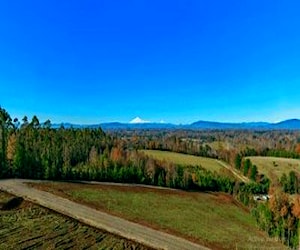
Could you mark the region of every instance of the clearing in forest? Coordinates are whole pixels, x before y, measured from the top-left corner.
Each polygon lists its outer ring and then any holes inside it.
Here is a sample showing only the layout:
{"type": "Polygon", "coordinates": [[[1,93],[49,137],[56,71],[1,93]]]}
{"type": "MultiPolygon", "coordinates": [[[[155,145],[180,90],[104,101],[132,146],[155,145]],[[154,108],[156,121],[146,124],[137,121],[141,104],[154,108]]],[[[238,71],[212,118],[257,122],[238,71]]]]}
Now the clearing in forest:
{"type": "Polygon", "coordinates": [[[271,179],[276,179],[281,178],[282,174],[285,173],[288,175],[290,171],[295,171],[295,172],[300,174],[300,160],[298,159],[274,157],[252,156],[254,157],[245,157],[251,160],[252,164],[256,165],[258,169],[258,172],[265,175],[271,179]]]}
{"type": "Polygon", "coordinates": [[[136,187],[82,184],[62,183],[52,183],[32,183],[31,186],[38,188],[91,207],[138,223],[144,225],[183,237],[213,249],[286,249],[283,245],[270,238],[263,232],[258,230],[254,219],[246,208],[229,195],[222,193],[207,193],[189,192],[177,190],[148,188],[144,187],[136,187]]]}
{"type": "Polygon", "coordinates": [[[237,179],[246,182],[250,181],[247,178],[243,176],[234,169],[228,164],[222,161],[216,159],[185,154],[173,152],[156,150],[140,150],[140,152],[142,152],[149,156],[159,160],[170,162],[175,163],[173,164],[200,166],[210,171],[215,172],[216,172],[221,175],[228,176],[228,177],[237,179]]]}
{"type": "Polygon", "coordinates": [[[222,169],[224,168],[224,166],[218,162],[218,160],[210,158],[191,155],[185,154],[166,151],[154,150],[141,150],[141,153],[142,152],[149,156],[159,160],[163,160],[175,163],[175,164],[186,165],[198,165],[203,167],[204,168],[213,172],[215,171],[218,172],[222,169]]]}

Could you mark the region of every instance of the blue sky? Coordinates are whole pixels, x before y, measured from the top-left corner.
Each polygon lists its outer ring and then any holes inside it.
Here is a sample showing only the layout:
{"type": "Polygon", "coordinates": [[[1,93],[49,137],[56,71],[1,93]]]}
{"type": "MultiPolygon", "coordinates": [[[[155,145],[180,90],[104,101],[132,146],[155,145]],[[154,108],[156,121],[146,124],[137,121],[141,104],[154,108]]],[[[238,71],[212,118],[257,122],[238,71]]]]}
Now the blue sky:
{"type": "Polygon", "coordinates": [[[30,117],[35,114],[42,120],[49,119],[53,122],[96,123],[107,121],[128,121],[137,116],[150,121],[163,121],[177,123],[187,123],[199,120],[230,121],[277,121],[289,118],[300,118],[300,31],[299,1],[269,0],[187,1],[157,1],[153,0],[105,1],[92,0],[78,1],[39,1],[3,0],[0,5],[0,105],[9,111],[12,116],[22,118],[25,114],[30,117]]]}

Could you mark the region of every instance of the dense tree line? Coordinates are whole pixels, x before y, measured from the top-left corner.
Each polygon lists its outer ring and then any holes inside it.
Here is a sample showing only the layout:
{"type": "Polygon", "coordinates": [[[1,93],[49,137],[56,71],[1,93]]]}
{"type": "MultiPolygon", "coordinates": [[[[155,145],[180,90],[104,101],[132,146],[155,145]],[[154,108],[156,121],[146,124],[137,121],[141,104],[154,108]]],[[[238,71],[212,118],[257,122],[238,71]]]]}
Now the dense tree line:
{"type": "Polygon", "coordinates": [[[295,171],[290,171],[288,175],[287,176],[284,172],[282,175],[279,181],[283,192],[291,194],[299,194],[300,192],[300,178],[296,173],[295,171]]]}
{"type": "Polygon", "coordinates": [[[298,149],[299,146],[298,143],[295,149],[295,150],[290,151],[282,148],[280,149],[276,149],[264,148],[259,150],[252,148],[247,147],[245,150],[241,151],[241,154],[244,156],[262,156],[275,157],[292,158],[299,159],[300,157],[300,153],[298,149]]]}

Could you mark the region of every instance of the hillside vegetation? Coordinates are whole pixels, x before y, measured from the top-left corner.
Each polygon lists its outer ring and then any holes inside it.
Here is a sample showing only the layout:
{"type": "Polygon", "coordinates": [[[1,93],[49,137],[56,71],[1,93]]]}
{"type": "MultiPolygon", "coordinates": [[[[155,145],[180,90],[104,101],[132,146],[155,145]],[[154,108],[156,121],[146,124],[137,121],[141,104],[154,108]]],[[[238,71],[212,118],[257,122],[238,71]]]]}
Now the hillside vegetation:
{"type": "Polygon", "coordinates": [[[179,191],[155,189],[136,187],[123,187],[117,186],[61,183],[32,184],[32,185],[43,190],[48,191],[87,205],[130,220],[194,240],[200,243],[215,249],[284,249],[284,246],[274,240],[267,237],[267,234],[263,233],[257,229],[254,218],[250,214],[246,208],[227,194],[219,193],[199,193],[179,191]]]}

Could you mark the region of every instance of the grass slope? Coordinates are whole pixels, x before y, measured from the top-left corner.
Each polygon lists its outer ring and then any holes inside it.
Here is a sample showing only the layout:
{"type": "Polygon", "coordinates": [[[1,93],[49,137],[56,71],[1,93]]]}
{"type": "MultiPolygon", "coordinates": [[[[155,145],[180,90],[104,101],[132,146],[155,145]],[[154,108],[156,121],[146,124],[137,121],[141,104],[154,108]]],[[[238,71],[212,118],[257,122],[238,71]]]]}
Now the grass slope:
{"type": "Polygon", "coordinates": [[[202,167],[212,171],[216,171],[217,172],[224,168],[217,160],[209,158],[190,155],[172,152],[155,150],[141,150],[141,152],[142,152],[149,156],[159,160],[163,160],[175,163],[175,164],[188,165],[201,165],[202,167]]]}
{"type": "MultiPolygon", "coordinates": [[[[0,210],[0,249],[121,249],[147,249],[139,244],[131,242],[113,235],[88,227],[74,220],[70,219],[28,202],[24,201],[19,207],[12,208],[8,210],[0,210]]],[[[1,192],[0,193],[0,208],[3,208],[14,196],[1,192]]]]}
{"type": "Polygon", "coordinates": [[[77,184],[65,183],[43,183],[32,185],[43,190],[49,191],[70,199],[124,218],[187,238],[196,241],[213,249],[284,249],[284,246],[267,237],[267,235],[257,229],[254,220],[246,209],[229,195],[218,193],[198,193],[170,190],[161,190],[137,187],[122,187],[102,185],[77,184]]]}
{"type": "Polygon", "coordinates": [[[296,159],[285,158],[273,157],[264,157],[257,156],[253,157],[248,157],[251,161],[251,162],[257,166],[259,172],[267,176],[271,179],[273,180],[281,177],[283,173],[289,174],[288,173],[292,170],[300,174],[300,160],[296,159]]]}

